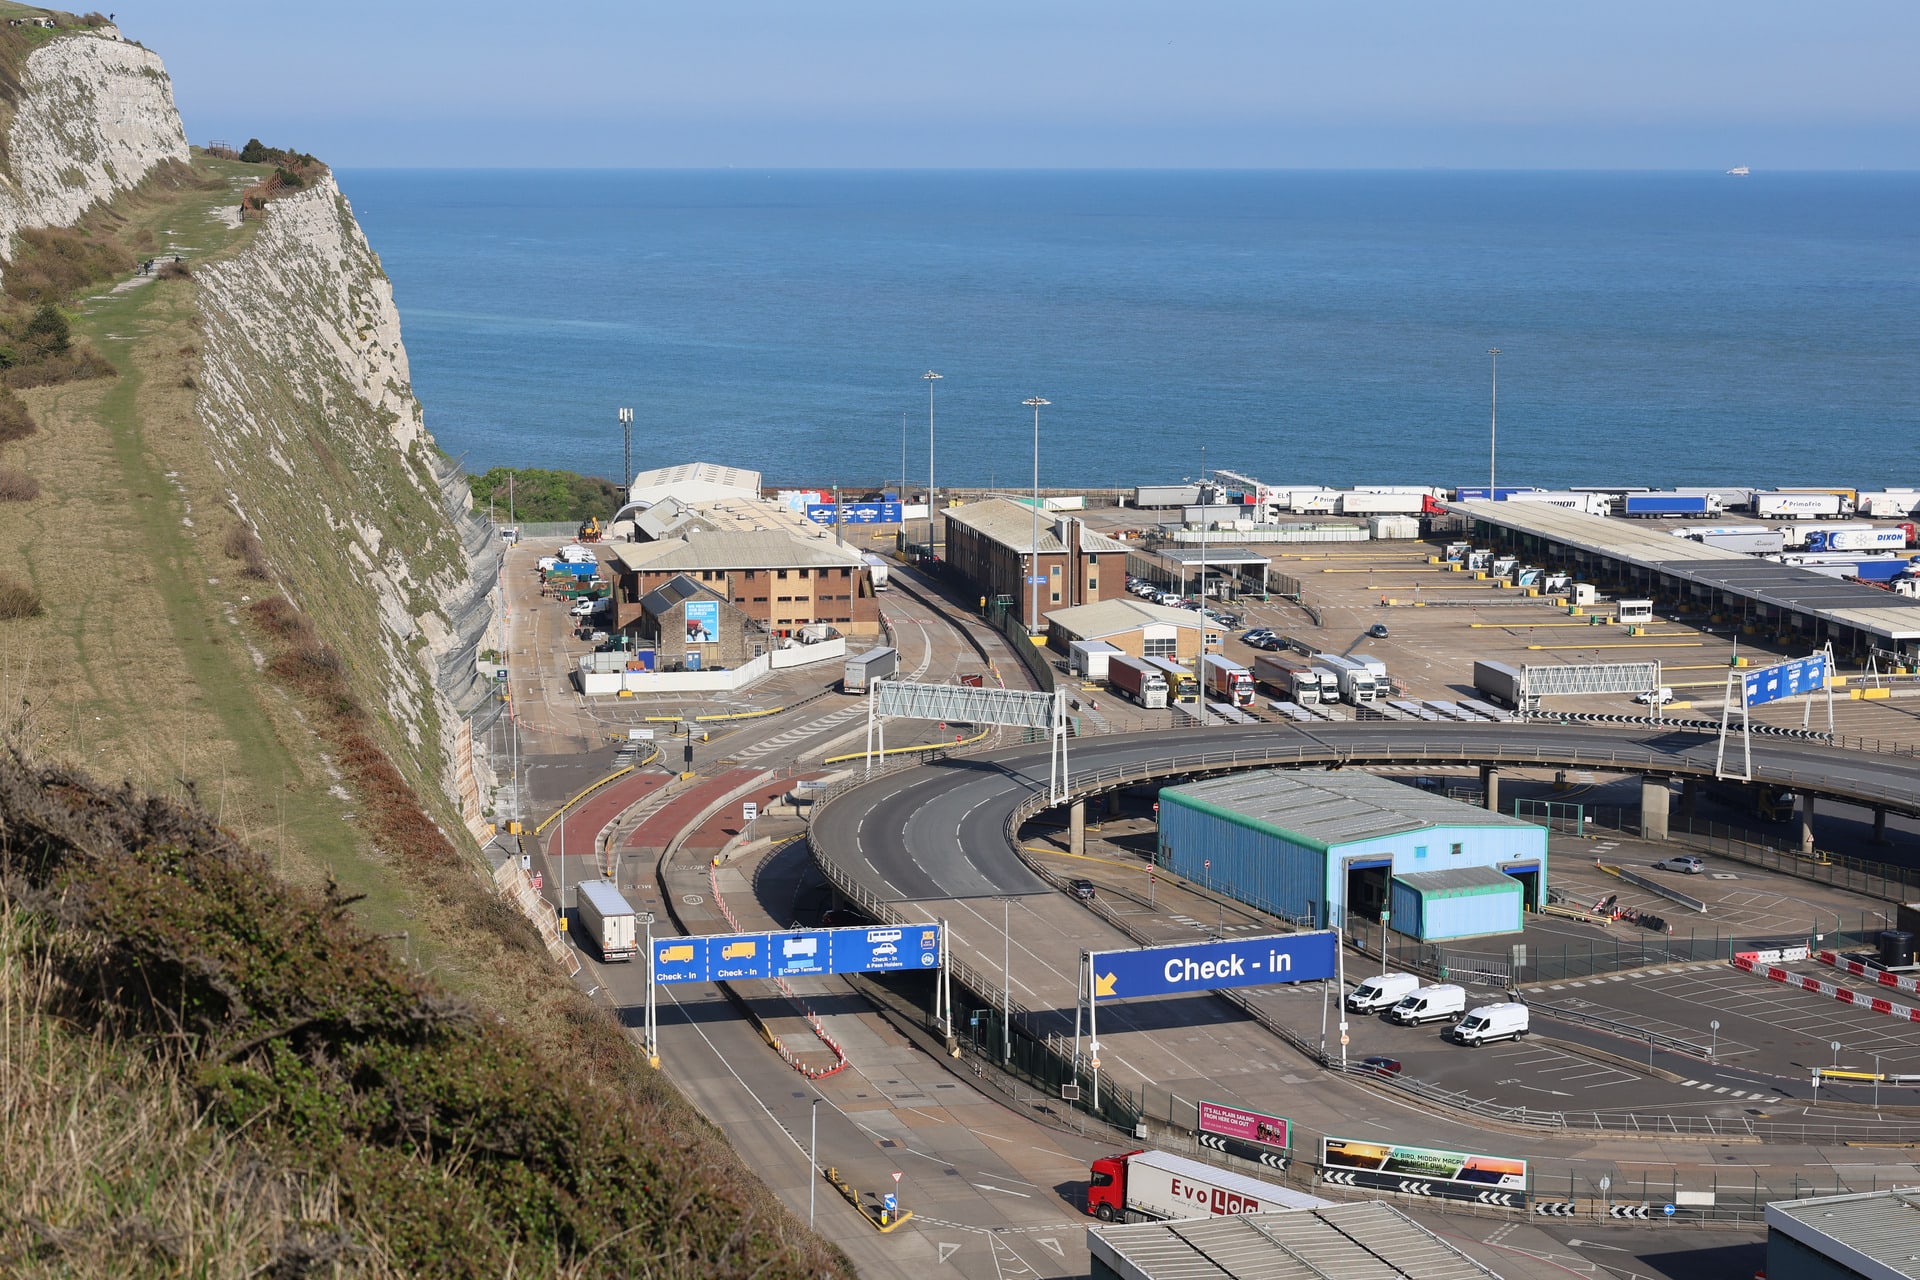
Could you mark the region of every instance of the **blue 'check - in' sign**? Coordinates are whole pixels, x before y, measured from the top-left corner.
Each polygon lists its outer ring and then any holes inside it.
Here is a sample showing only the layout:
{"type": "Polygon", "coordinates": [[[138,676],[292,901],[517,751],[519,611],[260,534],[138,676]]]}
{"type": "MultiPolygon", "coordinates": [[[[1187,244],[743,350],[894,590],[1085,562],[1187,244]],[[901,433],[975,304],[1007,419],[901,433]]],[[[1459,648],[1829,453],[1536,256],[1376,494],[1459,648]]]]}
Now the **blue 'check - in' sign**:
{"type": "Polygon", "coordinates": [[[1092,954],[1095,999],[1121,998],[1322,980],[1335,976],[1337,960],[1336,938],[1332,930],[1092,954]]]}
{"type": "Polygon", "coordinates": [[[859,972],[925,970],[939,966],[941,942],[937,924],[860,927],[782,932],[657,938],[653,940],[653,981],[661,983],[712,982],[859,972]]]}
{"type": "Polygon", "coordinates": [[[1825,686],[1827,677],[1826,660],[1824,653],[1775,665],[1744,676],[1745,701],[1749,707],[1762,705],[1777,700],[1817,691],[1825,686]]]}

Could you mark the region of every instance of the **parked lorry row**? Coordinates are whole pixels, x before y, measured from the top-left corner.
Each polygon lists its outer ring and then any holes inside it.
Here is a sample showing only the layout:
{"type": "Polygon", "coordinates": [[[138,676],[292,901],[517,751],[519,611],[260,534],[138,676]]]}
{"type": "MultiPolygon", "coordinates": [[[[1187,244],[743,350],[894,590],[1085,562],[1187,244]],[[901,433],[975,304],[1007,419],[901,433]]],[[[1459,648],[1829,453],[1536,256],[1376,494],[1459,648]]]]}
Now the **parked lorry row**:
{"type": "Polygon", "coordinates": [[[1202,658],[1200,666],[1206,696],[1209,700],[1223,702],[1236,707],[1250,706],[1254,699],[1254,682],[1251,674],[1245,666],[1222,655],[1208,654],[1202,658]]]}
{"type": "Polygon", "coordinates": [[[1107,678],[1109,686],[1145,709],[1165,709],[1168,705],[1169,686],[1163,674],[1146,660],[1122,654],[1109,657],[1107,663],[1107,678]]]}

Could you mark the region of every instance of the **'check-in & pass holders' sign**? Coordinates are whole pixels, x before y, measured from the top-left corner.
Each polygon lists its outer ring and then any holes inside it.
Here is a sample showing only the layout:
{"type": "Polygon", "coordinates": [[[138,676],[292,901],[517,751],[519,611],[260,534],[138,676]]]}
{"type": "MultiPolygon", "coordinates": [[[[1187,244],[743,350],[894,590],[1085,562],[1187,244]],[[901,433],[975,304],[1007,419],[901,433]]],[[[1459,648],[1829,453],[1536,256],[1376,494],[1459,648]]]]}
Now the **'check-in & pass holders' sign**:
{"type": "Polygon", "coordinates": [[[940,938],[937,924],[893,927],[849,928],[653,939],[653,981],[667,983],[746,980],[877,971],[926,970],[939,966],[940,938]]]}
{"type": "Polygon", "coordinates": [[[1335,976],[1337,957],[1335,933],[1328,931],[1147,948],[1129,951],[1092,953],[1094,999],[1122,998],[1323,980],[1335,976]]]}

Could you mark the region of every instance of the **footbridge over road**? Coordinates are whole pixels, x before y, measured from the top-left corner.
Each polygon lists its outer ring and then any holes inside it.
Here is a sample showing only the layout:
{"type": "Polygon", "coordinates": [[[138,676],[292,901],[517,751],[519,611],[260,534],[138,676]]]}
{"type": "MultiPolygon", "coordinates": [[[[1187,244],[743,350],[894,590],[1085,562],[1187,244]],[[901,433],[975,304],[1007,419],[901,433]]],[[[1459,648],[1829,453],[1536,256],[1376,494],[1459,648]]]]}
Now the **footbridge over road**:
{"type": "MultiPolygon", "coordinates": [[[[1486,778],[1489,807],[1496,807],[1500,767],[1571,768],[1641,775],[1648,836],[1665,835],[1668,778],[1712,778],[1715,774],[1714,737],[1694,730],[1507,723],[1488,725],[1372,722],[1304,727],[1264,725],[1111,736],[1075,742],[1066,789],[1072,834],[1081,833],[1086,798],[1125,787],[1263,768],[1312,768],[1386,765],[1479,766],[1486,778]]],[[[832,879],[879,903],[1044,893],[1049,887],[1024,864],[1015,845],[1020,823],[1056,804],[1048,797],[1049,759],[1044,745],[958,756],[848,787],[827,797],[813,814],[809,842],[832,879]]],[[[1847,751],[1814,741],[1755,741],[1752,779],[1814,797],[1868,806],[1882,822],[1886,814],[1920,815],[1920,759],[1847,751]]]]}

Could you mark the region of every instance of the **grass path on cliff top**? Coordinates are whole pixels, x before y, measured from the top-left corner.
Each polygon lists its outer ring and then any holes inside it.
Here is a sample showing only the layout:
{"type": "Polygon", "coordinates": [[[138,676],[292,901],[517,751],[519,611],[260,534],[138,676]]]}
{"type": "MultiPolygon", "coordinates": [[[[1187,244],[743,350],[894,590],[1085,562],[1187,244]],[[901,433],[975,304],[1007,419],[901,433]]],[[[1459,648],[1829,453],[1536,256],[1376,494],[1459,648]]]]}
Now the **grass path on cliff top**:
{"type": "MultiPolygon", "coordinates": [[[[313,752],[316,740],[289,699],[268,684],[239,619],[246,600],[273,593],[271,584],[246,581],[221,549],[232,518],[223,505],[224,488],[194,408],[199,332],[192,320],[197,303],[190,280],[155,280],[124,289],[103,288],[77,306],[74,329],[114,362],[120,377],[28,393],[43,430],[29,442],[27,469],[41,479],[45,495],[12,533],[49,611],[32,626],[30,686],[39,712],[36,735],[46,748],[109,778],[128,777],[177,796],[192,779],[203,804],[293,881],[317,882],[330,874],[350,892],[367,895],[355,910],[372,931],[393,934],[409,927],[406,897],[350,822],[352,801],[313,752]]],[[[151,228],[164,252],[178,247],[191,265],[243,244],[252,228],[224,225],[217,213],[238,203],[236,191],[225,185],[135,206],[132,229],[151,228]]],[[[250,181],[253,171],[196,158],[196,169],[250,181]]]]}

